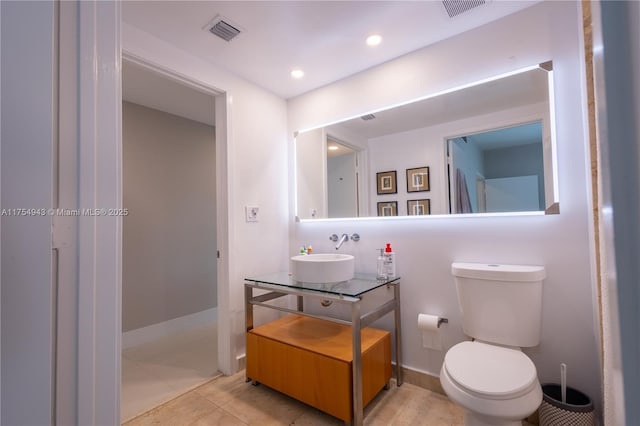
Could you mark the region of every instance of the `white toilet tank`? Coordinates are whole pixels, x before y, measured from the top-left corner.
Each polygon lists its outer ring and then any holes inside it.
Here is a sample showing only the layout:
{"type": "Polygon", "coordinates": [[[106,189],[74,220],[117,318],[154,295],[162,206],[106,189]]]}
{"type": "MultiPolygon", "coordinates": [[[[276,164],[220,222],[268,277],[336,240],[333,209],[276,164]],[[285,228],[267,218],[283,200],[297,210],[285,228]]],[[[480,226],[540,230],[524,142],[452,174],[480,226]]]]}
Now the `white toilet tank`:
{"type": "Polygon", "coordinates": [[[545,270],[543,266],[506,265],[466,263],[452,263],[452,270],[455,280],[459,304],[462,314],[463,331],[469,336],[482,341],[511,346],[524,347],[536,346],[540,342],[542,311],[542,282],[545,277],[545,270]]]}

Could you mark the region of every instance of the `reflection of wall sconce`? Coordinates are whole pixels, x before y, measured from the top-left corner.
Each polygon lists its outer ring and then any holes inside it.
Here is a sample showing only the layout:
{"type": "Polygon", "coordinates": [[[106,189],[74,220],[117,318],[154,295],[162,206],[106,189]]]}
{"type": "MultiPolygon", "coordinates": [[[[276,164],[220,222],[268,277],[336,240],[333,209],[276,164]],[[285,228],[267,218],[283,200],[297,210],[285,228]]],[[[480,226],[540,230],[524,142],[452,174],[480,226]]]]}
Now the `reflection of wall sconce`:
{"type": "Polygon", "coordinates": [[[429,167],[425,167],[406,169],[407,185],[407,192],[417,192],[428,191],[430,190],[429,175],[429,167]]]}

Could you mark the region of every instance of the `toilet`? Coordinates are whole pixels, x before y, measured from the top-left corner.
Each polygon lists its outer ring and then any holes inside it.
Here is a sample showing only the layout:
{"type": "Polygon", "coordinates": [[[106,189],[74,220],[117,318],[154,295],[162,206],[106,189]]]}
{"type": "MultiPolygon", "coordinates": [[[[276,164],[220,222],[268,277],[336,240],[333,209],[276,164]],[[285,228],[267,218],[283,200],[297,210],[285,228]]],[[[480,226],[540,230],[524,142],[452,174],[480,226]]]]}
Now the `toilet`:
{"type": "Polygon", "coordinates": [[[541,266],[533,266],[463,263],[452,263],[452,269],[462,318],[463,332],[474,340],[458,343],[447,351],[440,374],[440,381],[445,392],[450,399],[465,409],[465,425],[474,426],[494,425],[517,426],[538,408],[542,400],[542,392],[535,365],[521,350],[522,347],[531,347],[539,344],[541,331],[542,285],[546,270],[541,266]]]}

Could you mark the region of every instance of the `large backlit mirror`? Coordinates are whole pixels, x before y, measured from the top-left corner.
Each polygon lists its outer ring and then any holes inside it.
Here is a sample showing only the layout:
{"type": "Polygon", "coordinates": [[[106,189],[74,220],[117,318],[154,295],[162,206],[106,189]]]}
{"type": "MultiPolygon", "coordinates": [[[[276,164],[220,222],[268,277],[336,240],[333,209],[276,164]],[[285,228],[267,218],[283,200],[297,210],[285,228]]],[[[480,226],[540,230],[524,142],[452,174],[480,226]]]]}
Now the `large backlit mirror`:
{"type": "Polygon", "coordinates": [[[416,101],[296,134],[296,205],[298,219],[371,217],[376,216],[420,216],[452,214],[542,212],[558,213],[553,122],[553,85],[551,61],[473,84],[424,97],[416,101]]]}

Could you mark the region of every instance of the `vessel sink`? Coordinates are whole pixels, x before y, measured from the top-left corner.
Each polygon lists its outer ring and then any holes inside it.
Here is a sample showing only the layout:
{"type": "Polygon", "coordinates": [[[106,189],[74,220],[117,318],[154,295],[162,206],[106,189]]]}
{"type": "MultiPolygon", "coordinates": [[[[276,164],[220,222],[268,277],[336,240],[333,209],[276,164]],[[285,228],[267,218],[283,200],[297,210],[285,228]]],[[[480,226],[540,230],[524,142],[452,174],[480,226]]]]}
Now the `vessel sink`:
{"type": "Polygon", "coordinates": [[[335,283],[349,280],[354,277],[354,256],[346,254],[334,254],[328,253],[326,254],[296,255],[291,258],[291,270],[293,279],[300,282],[317,283],[335,283]]]}

